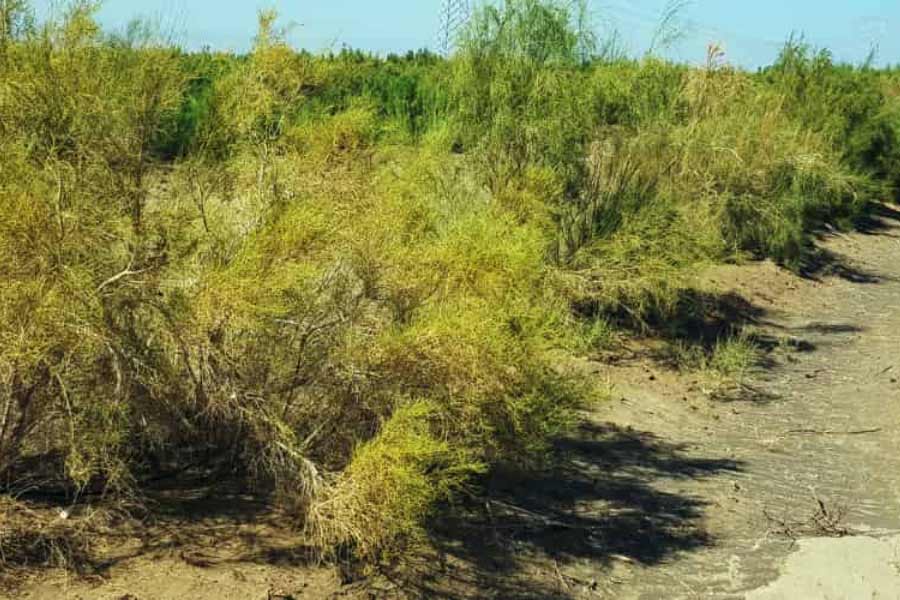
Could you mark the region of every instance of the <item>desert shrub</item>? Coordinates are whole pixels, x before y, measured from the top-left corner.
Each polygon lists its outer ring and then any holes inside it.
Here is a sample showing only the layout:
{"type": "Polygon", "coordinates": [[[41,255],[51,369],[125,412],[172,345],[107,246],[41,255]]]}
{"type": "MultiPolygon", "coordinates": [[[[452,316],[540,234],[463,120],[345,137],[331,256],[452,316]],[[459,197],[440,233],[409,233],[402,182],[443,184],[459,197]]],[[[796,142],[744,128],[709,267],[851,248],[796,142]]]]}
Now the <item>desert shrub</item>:
{"type": "Polygon", "coordinates": [[[731,253],[748,252],[796,265],[808,248],[808,233],[824,221],[851,217],[859,212],[868,191],[866,184],[847,169],[823,137],[793,122],[783,107],[782,98],[754,86],[741,74],[707,74],[723,80],[704,92],[727,101],[718,106],[705,105],[701,114],[686,127],[677,131],[677,142],[683,149],[679,178],[709,199],[720,210],[722,235],[731,253]],[[733,88],[731,94],[722,90],[722,85],[733,88]]]}
{"type": "Polygon", "coordinates": [[[376,438],[354,453],[346,469],[314,506],[310,526],[327,540],[326,548],[350,544],[369,556],[396,548],[397,541],[420,534],[437,501],[448,501],[470,477],[497,463],[514,462],[528,467],[548,457],[548,441],[565,430],[579,397],[577,390],[569,389],[551,369],[538,348],[521,347],[541,324],[527,321],[509,309],[497,310],[493,303],[467,301],[462,307],[446,303],[419,311],[407,327],[376,339],[372,358],[383,378],[381,392],[396,389],[397,399],[385,398],[385,407],[395,405],[409,394],[421,394],[428,398],[428,416],[415,426],[405,423],[410,416],[404,408],[391,410],[389,423],[382,425],[376,438]],[[392,499],[372,504],[372,494],[383,496],[390,491],[392,499]]]}
{"type": "MultiPolygon", "coordinates": [[[[178,111],[169,116],[170,122],[166,128],[167,135],[157,140],[154,151],[158,155],[168,161],[197,154],[214,154],[223,152],[224,148],[215,145],[217,140],[208,136],[214,128],[208,125],[208,121],[214,118],[215,86],[216,82],[224,78],[239,64],[239,60],[229,54],[205,51],[195,54],[179,53],[179,62],[185,81],[184,93],[178,111]]],[[[222,158],[221,153],[216,158],[222,158]]]]}
{"type": "Polygon", "coordinates": [[[641,61],[620,60],[612,63],[599,62],[593,66],[588,84],[591,96],[590,100],[595,122],[599,127],[614,126],[636,128],[649,126],[655,123],[675,123],[683,120],[686,116],[683,93],[688,71],[685,67],[652,58],[647,58],[641,61]]]}
{"type": "Polygon", "coordinates": [[[357,448],[348,468],[341,473],[329,497],[314,505],[308,533],[324,548],[336,548],[338,543],[362,559],[378,560],[401,543],[413,541],[422,534],[425,518],[432,513],[438,500],[444,499],[474,474],[484,469],[479,463],[471,461],[462,450],[453,450],[450,443],[437,439],[432,431],[432,421],[439,418],[439,410],[425,402],[414,402],[398,408],[380,429],[377,437],[357,448]]]}
{"type": "Polygon", "coordinates": [[[546,456],[549,438],[564,427],[582,392],[552,371],[549,351],[565,343],[569,317],[545,261],[547,233],[494,205],[453,155],[446,135],[437,129],[418,146],[379,145],[381,127],[376,107],[362,98],[336,114],[300,115],[253,145],[245,140],[232,149],[221,185],[202,162],[181,164],[169,186],[195,197],[162,197],[151,215],[160,222],[179,222],[195,244],[170,243],[182,262],[172,263],[163,314],[167,323],[156,341],[166,359],[168,391],[153,415],[142,409],[141,420],[154,423],[154,434],[177,460],[178,448],[212,447],[231,456],[235,468],[260,490],[276,492],[327,548],[350,543],[369,556],[397,547],[458,484],[490,464],[510,460],[536,463],[546,456]],[[399,473],[376,473],[373,461],[385,454],[397,457],[399,473]],[[397,495],[398,503],[382,496],[385,477],[397,495]],[[369,519],[359,522],[361,510],[380,517],[381,530],[369,519]],[[431,457],[439,455],[449,471],[435,468],[431,457]],[[406,406],[428,406],[427,414],[411,409],[406,406]]]}
{"type": "Polygon", "coordinates": [[[591,314],[598,310],[626,314],[629,322],[643,323],[647,317],[661,318],[676,309],[680,291],[692,285],[692,276],[703,263],[747,257],[770,257],[791,267],[799,267],[810,249],[810,233],[825,222],[841,225],[851,222],[877,193],[877,188],[845,162],[840,152],[823,133],[812,130],[794,118],[782,93],[721,62],[721,56],[713,46],[706,68],[683,72],[651,60],[637,67],[624,63],[597,66],[591,79],[601,122],[596,126],[577,195],[557,204],[558,235],[550,255],[566,270],[569,293],[578,308],[591,314]],[[626,73],[633,67],[639,74],[613,79],[609,73],[626,73]]]}
{"type": "Polygon", "coordinates": [[[130,402],[146,399],[159,358],[150,343],[156,318],[151,305],[158,296],[157,277],[165,262],[166,229],[145,220],[154,139],[163,133],[166,116],[176,108],[182,87],[172,52],[147,38],[107,44],[92,19],[93,4],[75,2],[61,20],[47,23],[10,48],[5,65],[0,111],[5,137],[3,169],[0,185],[4,215],[0,247],[4,286],[2,307],[4,344],[0,360],[2,409],[2,469],[14,469],[22,455],[48,448],[64,455],[64,470],[51,476],[81,487],[97,482],[114,489],[131,484],[127,467],[130,402]]]}
{"type": "Polygon", "coordinates": [[[358,160],[364,160],[366,152],[373,148],[381,128],[374,107],[361,101],[351,105],[345,111],[300,123],[288,132],[286,138],[300,151],[308,154],[318,161],[331,161],[348,156],[358,160]]]}
{"type": "Polygon", "coordinates": [[[805,127],[821,133],[838,149],[851,167],[871,174],[896,189],[897,179],[895,167],[900,155],[900,137],[895,105],[888,102],[882,84],[882,74],[867,65],[859,67],[835,64],[830,51],[816,50],[802,40],[792,37],[785,45],[774,65],[762,71],[762,75],[769,84],[784,94],[787,108],[805,127]]]}
{"type": "MultiPolygon", "coordinates": [[[[145,476],[189,465],[234,478],[287,506],[323,555],[346,550],[370,561],[391,555],[422,536],[430,516],[485,471],[506,462],[530,469],[547,463],[554,438],[571,426],[574,409],[593,396],[584,382],[559,374],[560,356],[607,348],[625,326],[672,318],[697,272],[710,262],[768,256],[793,267],[802,262],[815,227],[850,222],[896,175],[897,75],[838,65],[790,45],[775,67],[755,76],[730,67],[715,47],[705,68],[595,55],[582,3],[518,0],[482,7],[464,34],[459,53],[447,60],[425,53],[380,58],[355,50],[319,56],[291,49],[272,12],[261,13],[259,35],[247,56],[180,52],[140,24],[115,37],[102,32],[93,17],[95,2],[73,1],[60,19],[36,25],[25,2],[0,2],[0,293],[0,482],[37,476],[58,491],[141,492],[145,476]]],[[[746,340],[737,338],[696,355],[701,367],[724,378],[745,373],[754,355],[746,340]]],[[[36,556],[49,553],[40,536],[30,543],[36,556]]]]}
{"type": "Polygon", "coordinates": [[[374,106],[380,118],[398,121],[411,137],[419,137],[429,128],[446,118],[449,100],[445,84],[447,65],[443,59],[427,51],[411,52],[403,56],[390,55],[385,60],[378,57],[344,49],[340,53],[319,58],[322,71],[322,83],[311,93],[312,113],[332,113],[348,109],[352,103],[362,99],[374,106]]]}
{"type": "Polygon", "coordinates": [[[722,233],[730,253],[749,252],[795,266],[803,259],[809,246],[809,233],[826,221],[838,223],[858,215],[873,191],[869,183],[846,166],[824,136],[794,121],[781,95],[759,87],[746,76],[727,68],[706,70],[695,75],[694,87],[688,89],[689,103],[694,116],[687,126],[677,131],[677,142],[684,150],[679,175],[685,183],[707,195],[720,211],[722,233]]]}
{"type": "Polygon", "coordinates": [[[504,3],[501,8],[486,4],[474,17],[462,39],[462,50],[455,60],[451,85],[453,113],[461,143],[476,158],[482,178],[494,193],[519,180],[530,166],[549,166],[562,175],[567,184],[575,184],[581,173],[580,167],[589,116],[584,104],[582,64],[587,40],[572,27],[573,14],[567,5],[560,3],[522,0],[504,3]]]}
{"type": "MultiPolygon", "coordinates": [[[[536,230],[524,229],[486,203],[474,206],[467,195],[451,188],[445,195],[424,186],[441,176],[447,156],[427,156],[397,175],[382,174],[384,183],[373,192],[335,190],[295,202],[252,236],[227,270],[208,289],[216,298],[206,329],[219,329],[223,344],[242,344],[207,351],[244,356],[233,375],[220,360],[217,376],[205,378],[224,391],[203,393],[221,404],[213,413],[278,416],[280,431],[292,431],[293,444],[312,439],[316,442],[297,449],[321,471],[313,507],[337,494],[346,502],[366,504],[372,499],[363,475],[372,475],[370,467],[354,467],[357,445],[378,436],[405,398],[418,397],[435,411],[430,434],[449,442],[473,464],[539,457],[551,432],[560,426],[577,397],[575,393],[550,395],[554,377],[545,356],[554,343],[553,325],[566,321],[565,309],[545,298],[544,237],[536,230]],[[328,473],[341,474],[345,467],[355,480],[349,488],[330,486],[328,473]],[[367,219],[358,223],[341,218],[351,209],[366,211],[367,219]],[[363,498],[347,498],[348,489],[357,490],[363,498]]],[[[444,498],[438,472],[427,473],[428,494],[418,497],[421,480],[410,481],[410,504],[371,508],[405,513],[384,518],[408,524],[410,507],[432,507],[431,496],[444,498]]],[[[393,530],[385,524],[385,530],[368,539],[369,549],[395,543],[393,530]]],[[[314,523],[309,526],[336,532],[349,523],[314,523]]],[[[404,445],[408,441],[396,430],[388,438],[404,445]]],[[[356,177],[370,178],[374,173],[364,168],[356,177]]],[[[374,447],[393,452],[385,440],[374,447]]],[[[418,524],[428,513],[423,508],[415,517],[418,524]]],[[[210,335],[198,332],[198,343],[210,335]]],[[[259,437],[271,444],[272,434],[259,437]]],[[[208,305],[199,297],[194,306],[208,305]]]]}

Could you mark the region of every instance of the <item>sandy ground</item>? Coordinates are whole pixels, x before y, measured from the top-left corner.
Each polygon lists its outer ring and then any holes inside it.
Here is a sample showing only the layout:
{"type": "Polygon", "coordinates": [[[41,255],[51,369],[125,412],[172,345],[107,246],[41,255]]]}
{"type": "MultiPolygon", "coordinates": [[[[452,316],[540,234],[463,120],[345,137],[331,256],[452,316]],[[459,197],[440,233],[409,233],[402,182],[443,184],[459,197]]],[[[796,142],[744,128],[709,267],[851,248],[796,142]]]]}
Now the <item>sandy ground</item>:
{"type": "Polygon", "coordinates": [[[900,236],[895,213],[888,212],[872,232],[826,239],[827,266],[814,278],[798,279],[765,264],[722,271],[717,288],[749,299],[754,329],[761,340],[778,344],[748,387],[734,397],[703,402],[686,393],[689,414],[671,405],[678,381],[664,391],[646,386],[632,392],[639,407],[631,411],[623,406],[612,409],[612,420],[632,424],[688,449],[689,456],[732,463],[684,485],[665,472],[656,487],[701,504],[695,532],[705,540],[688,553],[676,548],[664,561],[648,562],[626,569],[634,584],[621,588],[618,598],[780,598],[815,599],[900,598],[900,577],[893,556],[896,543],[881,540],[900,531],[900,266],[900,236]],[[816,539],[824,536],[847,536],[838,540],[816,539]]]}
{"type": "Polygon", "coordinates": [[[802,278],[766,263],[718,268],[707,277],[703,299],[716,309],[717,322],[698,325],[698,331],[741,322],[767,353],[750,378],[741,387],[715,395],[701,378],[669,367],[658,345],[642,344],[607,360],[577,365],[612,385],[613,399],[587,412],[578,434],[559,443],[562,466],[542,475],[499,474],[490,484],[490,500],[469,503],[457,518],[440,521],[433,530],[433,544],[404,567],[347,586],[333,569],[311,568],[293,540],[260,523],[261,516],[222,513],[191,519],[183,533],[137,545],[85,580],[54,572],[37,573],[9,598],[107,600],[174,600],[326,598],[667,599],[840,600],[900,598],[900,254],[900,220],[886,208],[867,231],[822,239],[823,261],[802,278]]]}
{"type": "Polygon", "coordinates": [[[720,320],[697,327],[714,331],[725,322],[740,322],[767,352],[747,383],[726,394],[712,394],[701,378],[666,367],[665,354],[652,344],[634,348],[633,356],[586,365],[599,380],[613,382],[613,400],[587,414],[580,435],[559,444],[568,462],[551,475],[495,483],[493,510],[444,527],[444,573],[431,579],[428,567],[403,581],[411,597],[476,598],[736,599],[785,597],[800,600],[897,598],[898,573],[885,546],[900,529],[900,226],[897,213],[886,209],[866,232],[823,238],[821,262],[802,278],[768,263],[722,267],[709,274],[704,297],[720,320]]]}
{"type": "Polygon", "coordinates": [[[865,536],[854,536],[837,539],[813,539],[801,541],[799,550],[789,558],[780,577],[770,585],[752,592],[747,596],[748,600],[795,600],[799,598],[844,598],[877,599],[900,598],[900,572],[897,567],[900,556],[900,536],[882,539],[865,536]]]}

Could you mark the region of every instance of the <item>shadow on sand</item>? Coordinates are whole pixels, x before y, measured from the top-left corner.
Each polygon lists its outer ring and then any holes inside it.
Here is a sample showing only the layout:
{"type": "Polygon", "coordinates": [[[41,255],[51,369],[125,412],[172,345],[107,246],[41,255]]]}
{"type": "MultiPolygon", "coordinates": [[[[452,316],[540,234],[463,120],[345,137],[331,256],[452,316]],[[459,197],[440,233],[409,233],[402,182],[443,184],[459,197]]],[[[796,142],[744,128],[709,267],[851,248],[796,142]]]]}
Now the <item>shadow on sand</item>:
{"type": "Polygon", "coordinates": [[[520,581],[524,563],[543,562],[562,569],[589,560],[594,569],[608,567],[614,560],[625,560],[647,565],[657,564],[681,553],[708,546],[713,542],[700,524],[705,504],[697,498],[660,489],[657,484],[666,481],[703,478],[742,470],[741,463],[728,459],[690,456],[687,448],[663,442],[650,433],[604,425],[583,425],[574,436],[557,441],[558,463],[545,472],[534,474],[505,471],[493,473],[486,485],[487,495],[467,502],[453,517],[443,517],[431,531],[438,558],[428,557],[396,579],[395,584],[423,598],[459,598],[486,597],[519,599],[568,598],[576,587],[589,588],[597,582],[552,572],[547,576],[520,581]],[[490,596],[478,596],[477,590],[491,590],[490,596]],[[546,582],[544,587],[536,588],[535,580],[546,582]]]}

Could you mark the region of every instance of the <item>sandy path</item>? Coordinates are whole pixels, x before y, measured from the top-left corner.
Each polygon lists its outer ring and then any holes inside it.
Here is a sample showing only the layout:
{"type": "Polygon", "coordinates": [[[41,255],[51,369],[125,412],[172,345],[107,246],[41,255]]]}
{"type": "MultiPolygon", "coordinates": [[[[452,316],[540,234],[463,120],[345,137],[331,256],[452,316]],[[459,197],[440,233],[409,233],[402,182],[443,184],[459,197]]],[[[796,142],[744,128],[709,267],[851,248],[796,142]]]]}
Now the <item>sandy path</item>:
{"type": "Polygon", "coordinates": [[[99,583],[42,577],[16,595],[23,598],[210,600],[214,598],[266,598],[283,589],[285,598],[549,598],[817,600],[900,598],[900,537],[900,289],[900,221],[887,208],[869,232],[823,240],[829,259],[816,277],[799,278],[766,263],[718,269],[712,278],[719,300],[737,301],[758,340],[770,348],[765,361],[739,395],[712,399],[693,375],[677,373],[646,357],[621,363],[586,365],[597,377],[615,382],[613,400],[591,411],[578,435],[559,444],[566,461],[562,468],[538,477],[499,477],[492,485],[492,501],[435,528],[435,547],[400,573],[342,588],[332,571],[312,570],[290,560],[280,564],[240,558],[205,568],[189,565],[169,551],[124,562],[99,583]]]}
{"type": "MultiPolygon", "coordinates": [[[[672,536],[678,525],[655,515],[661,546],[657,553],[639,551],[611,570],[619,583],[603,587],[617,598],[786,598],[809,599],[900,598],[900,572],[884,558],[890,543],[881,539],[900,530],[900,234],[896,219],[885,215],[874,233],[835,237],[824,244],[834,262],[820,281],[796,279],[765,265],[740,268],[722,278],[757,305],[757,331],[762,339],[788,343],[770,355],[771,363],[753,378],[752,387],[732,402],[704,401],[689,392],[683,395],[679,380],[664,386],[641,383],[622,390],[628,400],[609,410],[609,420],[656,436],[679,452],[681,462],[708,461],[707,467],[685,477],[682,467],[650,469],[644,483],[661,494],[669,494],[670,506],[692,505],[696,509],[680,524],[689,530],[672,536]],[[845,534],[859,537],[794,544],[790,539],[845,534]],[[878,577],[874,597],[858,578],[864,574],[878,577]],[[767,592],[748,593],[780,578],[767,592]],[[849,546],[853,549],[854,561],[841,559],[849,546]]],[[[581,580],[591,566],[580,564],[581,580]]]]}
{"type": "Polygon", "coordinates": [[[767,263],[717,269],[713,276],[718,299],[737,304],[760,342],[771,350],[740,394],[712,399],[691,374],[678,374],[649,358],[586,367],[615,383],[614,399],[588,414],[580,435],[559,444],[569,458],[565,467],[547,476],[495,483],[492,509],[443,526],[441,574],[432,580],[433,561],[403,582],[411,597],[487,598],[742,599],[794,598],[799,600],[872,598],[858,578],[874,576],[882,598],[900,598],[900,573],[883,559],[900,524],[900,220],[886,208],[868,233],[834,236],[822,242],[826,260],[815,276],[798,277],[767,263]],[[856,561],[843,560],[849,543],[856,561]]]}

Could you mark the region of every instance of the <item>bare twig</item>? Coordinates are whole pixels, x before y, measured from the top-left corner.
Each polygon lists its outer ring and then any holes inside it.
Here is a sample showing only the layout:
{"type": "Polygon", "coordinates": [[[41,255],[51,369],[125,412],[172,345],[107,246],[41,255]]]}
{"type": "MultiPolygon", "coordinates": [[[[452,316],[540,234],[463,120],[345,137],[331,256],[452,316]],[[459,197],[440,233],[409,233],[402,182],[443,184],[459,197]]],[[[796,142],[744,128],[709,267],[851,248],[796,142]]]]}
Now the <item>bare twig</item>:
{"type": "Polygon", "coordinates": [[[881,432],[883,428],[879,427],[877,428],[854,430],[825,430],[803,429],[790,430],[785,432],[787,434],[805,434],[828,435],[857,435],[881,432]]]}
{"type": "Polygon", "coordinates": [[[12,394],[5,394],[5,400],[2,420],[0,420],[0,475],[5,471],[7,466],[6,461],[12,458],[6,455],[6,447],[7,430],[9,425],[13,402],[12,394]]]}
{"type": "Polygon", "coordinates": [[[541,521],[544,527],[558,527],[568,529],[584,529],[582,527],[565,523],[551,518],[551,517],[505,502],[497,500],[489,500],[487,504],[500,506],[511,512],[515,513],[541,521]]]}
{"type": "Polygon", "coordinates": [[[558,561],[554,559],[554,567],[556,575],[560,583],[561,587],[567,590],[571,589],[565,578],[560,570],[558,561]]]}
{"type": "Polygon", "coordinates": [[[770,523],[770,532],[788,538],[794,543],[799,538],[812,535],[819,536],[842,537],[852,534],[852,530],[843,524],[847,513],[847,507],[839,505],[835,506],[830,509],[820,497],[814,496],[816,507],[806,519],[793,519],[788,516],[781,518],[775,517],[766,510],[763,510],[763,514],[770,523]]]}
{"type": "Polygon", "coordinates": [[[115,275],[109,278],[99,285],[97,289],[98,294],[106,287],[126,277],[140,274],[145,272],[150,269],[132,270],[133,261],[126,269],[115,275]]]}

